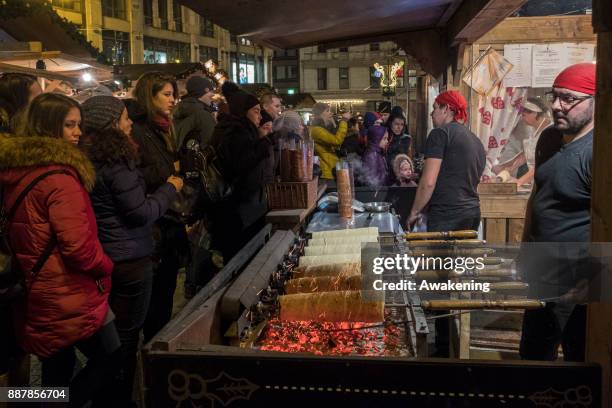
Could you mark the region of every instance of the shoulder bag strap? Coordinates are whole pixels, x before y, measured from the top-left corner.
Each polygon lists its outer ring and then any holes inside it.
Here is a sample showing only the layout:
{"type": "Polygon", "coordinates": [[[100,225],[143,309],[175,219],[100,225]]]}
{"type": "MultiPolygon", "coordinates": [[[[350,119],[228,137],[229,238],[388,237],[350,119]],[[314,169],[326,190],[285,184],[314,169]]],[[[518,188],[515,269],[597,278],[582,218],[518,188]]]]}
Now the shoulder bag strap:
{"type": "MultiPolygon", "coordinates": [[[[43,173],[30,182],[26,187],[19,195],[12,206],[7,215],[7,220],[11,220],[19,206],[26,196],[35,186],[39,182],[50,175],[61,174],[71,175],[71,173],[63,169],[57,169],[43,173]]],[[[30,272],[33,278],[40,271],[50,256],[57,243],[57,237],[53,233],[51,238],[47,245],[30,272]]]]}

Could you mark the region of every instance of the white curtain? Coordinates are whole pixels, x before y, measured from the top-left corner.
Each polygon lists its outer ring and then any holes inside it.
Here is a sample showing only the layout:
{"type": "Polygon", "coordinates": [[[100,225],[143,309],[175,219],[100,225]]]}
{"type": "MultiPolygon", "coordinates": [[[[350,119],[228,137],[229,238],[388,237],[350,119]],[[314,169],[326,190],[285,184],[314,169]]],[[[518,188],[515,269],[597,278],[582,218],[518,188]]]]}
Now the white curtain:
{"type": "Polygon", "coordinates": [[[481,181],[486,182],[495,176],[491,170],[501,150],[506,143],[512,131],[520,119],[520,109],[527,94],[527,88],[505,88],[500,84],[493,89],[487,96],[479,95],[477,118],[477,125],[474,132],[481,140],[485,148],[486,154],[486,166],[481,181]]]}

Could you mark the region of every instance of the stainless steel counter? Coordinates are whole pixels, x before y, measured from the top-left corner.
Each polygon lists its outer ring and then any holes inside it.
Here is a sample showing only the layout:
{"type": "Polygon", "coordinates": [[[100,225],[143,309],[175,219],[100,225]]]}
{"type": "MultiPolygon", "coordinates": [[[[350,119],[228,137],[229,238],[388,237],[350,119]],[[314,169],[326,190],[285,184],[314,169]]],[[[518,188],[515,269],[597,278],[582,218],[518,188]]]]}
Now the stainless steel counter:
{"type": "Polygon", "coordinates": [[[400,224],[398,216],[388,213],[355,213],[354,217],[349,221],[340,218],[338,213],[329,213],[320,211],[314,214],[307,228],[306,232],[308,233],[333,230],[362,228],[367,227],[378,227],[380,234],[391,234],[396,235],[404,232],[400,224]]]}

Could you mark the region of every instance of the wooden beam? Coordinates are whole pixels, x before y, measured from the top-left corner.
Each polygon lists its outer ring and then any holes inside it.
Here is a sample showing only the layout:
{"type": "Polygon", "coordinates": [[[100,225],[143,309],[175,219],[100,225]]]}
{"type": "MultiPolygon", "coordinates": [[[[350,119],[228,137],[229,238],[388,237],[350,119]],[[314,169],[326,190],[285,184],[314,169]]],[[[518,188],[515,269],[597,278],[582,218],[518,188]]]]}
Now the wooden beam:
{"type": "Polygon", "coordinates": [[[394,40],[406,53],[415,57],[423,70],[434,77],[438,77],[444,70],[447,64],[448,58],[448,46],[445,33],[443,31],[434,29],[427,29],[429,30],[417,31],[398,36],[394,40]]]}
{"type": "MultiPolygon", "coordinates": [[[[598,36],[597,49],[597,85],[595,123],[593,150],[593,168],[591,237],[593,242],[612,242],[612,214],[609,210],[609,204],[612,199],[612,163],[609,159],[612,154],[612,116],[609,112],[612,108],[612,55],[609,51],[612,47],[612,3],[608,0],[593,0],[593,25],[598,36]]],[[[587,348],[586,353],[587,361],[599,363],[602,367],[603,379],[602,388],[603,406],[608,407],[612,401],[612,335],[612,303],[590,303],[588,308],[587,327],[587,348]]]]}
{"type": "Polygon", "coordinates": [[[505,19],[494,28],[478,39],[477,43],[484,44],[490,44],[551,42],[568,41],[582,42],[587,41],[595,41],[596,37],[592,25],[591,16],[585,15],[578,15],[576,16],[557,16],[535,17],[510,17],[505,19]]]}
{"type": "Polygon", "coordinates": [[[448,36],[450,43],[454,45],[461,41],[472,43],[492,29],[499,23],[523,5],[527,0],[471,0],[463,2],[461,6],[456,12],[450,20],[448,24],[448,36]]]}

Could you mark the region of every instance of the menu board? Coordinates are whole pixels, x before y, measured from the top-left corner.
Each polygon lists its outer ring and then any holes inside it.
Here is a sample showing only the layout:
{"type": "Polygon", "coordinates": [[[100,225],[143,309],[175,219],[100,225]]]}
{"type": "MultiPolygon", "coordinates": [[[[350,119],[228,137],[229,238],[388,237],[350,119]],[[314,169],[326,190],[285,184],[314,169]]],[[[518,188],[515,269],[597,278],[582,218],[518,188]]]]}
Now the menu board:
{"type": "Polygon", "coordinates": [[[505,75],[503,82],[503,87],[530,87],[532,84],[532,58],[533,44],[506,44],[504,47],[504,58],[508,60],[513,66],[511,70],[505,75]]]}

